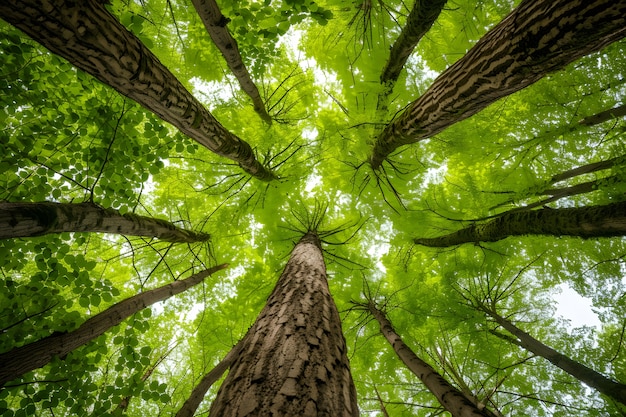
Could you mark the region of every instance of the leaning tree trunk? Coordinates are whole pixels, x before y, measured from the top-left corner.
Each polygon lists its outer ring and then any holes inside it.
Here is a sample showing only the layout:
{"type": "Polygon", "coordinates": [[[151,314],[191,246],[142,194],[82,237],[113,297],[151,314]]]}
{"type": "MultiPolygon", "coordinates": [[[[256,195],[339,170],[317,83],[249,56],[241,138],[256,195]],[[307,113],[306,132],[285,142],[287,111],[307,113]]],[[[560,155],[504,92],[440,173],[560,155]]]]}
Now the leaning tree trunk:
{"type": "Polygon", "coordinates": [[[61,56],[77,67],[126,96],[134,100],[213,152],[237,162],[247,173],[262,180],[271,181],[275,176],[257,160],[250,145],[225,129],[160,61],[152,53],[141,41],[124,27],[105,7],[105,1],[93,0],[78,1],[62,0],[2,0],[0,4],[0,17],[21,30],[54,53],[61,56]]]}
{"type": "Polygon", "coordinates": [[[177,227],[173,224],[164,220],[141,216],[130,213],[122,214],[116,210],[104,208],[92,203],[56,203],[52,202],[20,203],[0,202],[0,239],[40,236],[45,234],[69,232],[98,232],[136,236],[153,237],[166,241],[180,243],[185,242],[189,243],[207,241],[211,235],[185,230],[177,227]]]}
{"type": "Polygon", "coordinates": [[[599,50],[609,44],[626,36],[626,0],[525,0],[500,23],[479,40],[469,52],[440,75],[426,92],[406,109],[397,120],[387,126],[376,142],[370,158],[370,165],[376,170],[390,153],[400,146],[429,138],[455,123],[471,116],[497,100],[536,82],[548,73],[561,69],[578,58],[599,50]]]}
{"type": "Polygon", "coordinates": [[[198,407],[204,398],[207,392],[211,387],[226,371],[229,368],[240,353],[243,339],[228,352],[226,356],[201,379],[199,383],[195,386],[190,395],[177,413],[175,417],[192,417],[196,412],[198,407]]]}
{"type": "Polygon", "coordinates": [[[313,232],[309,232],[296,245],[286,266],[264,308],[244,339],[240,354],[233,364],[210,409],[210,416],[228,417],[263,416],[316,416],[357,417],[359,413],[356,402],[356,393],[350,371],[339,315],[330,293],[326,279],[325,267],[318,236],[313,232]]]}
{"type": "Polygon", "coordinates": [[[616,401],[626,405],[626,385],[612,380],[580,363],[575,361],[568,357],[545,345],[522,330],[518,328],[511,322],[498,314],[492,309],[482,305],[481,309],[493,319],[494,321],[516,337],[519,341],[517,344],[531,352],[546,359],[556,366],[570,375],[616,401]]]}
{"type": "Polygon", "coordinates": [[[427,388],[437,399],[442,406],[454,417],[495,417],[487,408],[480,409],[473,403],[461,392],[453,386],[434,369],[420,358],[407,346],[396,332],[384,313],[377,308],[372,301],[369,301],[366,307],[373,317],[379,322],[380,330],[404,364],[420,379],[427,388]]]}
{"type": "Polygon", "coordinates": [[[223,264],[193,275],[185,280],[176,281],[172,283],[128,298],[110,307],[104,311],[88,319],[75,330],[68,333],[54,334],[26,345],[15,348],[10,351],[0,354],[0,387],[6,383],[19,377],[25,373],[41,367],[48,363],[55,357],[62,357],[79,347],[86,344],[104,333],[111,328],[121,323],[124,319],[154,303],[164,300],[202,282],[206,277],[219,270],[226,268],[228,264],[223,264]]]}
{"type": "Polygon", "coordinates": [[[272,120],[266,109],[258,90],[243,62],[236,41],[230,34],[226,26],[229,21],[221,12],[215,0],[191,0],[212,40],[220,51],[226,61],[227,65],[236,77],[242,89],[252,100],[255,112],[267,123],[271,124],[272,120]]]}
{"type": "Polygon", "coordinates": [[[591,126],[605,122],[612,119],[626,116],[626,104],[622,104],[611,109],[603,111],[594,115],[588,116],[580,120],[579,123],[586,126],[591,126]]]}
{"type": "Polygon", "coordinates": [[[378,111],[385,111],[388,96],[391,92],[399,76],[401,71],[409,57],[418,43],[432,26],[442,10],[447,0],[415,0],[414,4],[407,18],[405,26],[397,39],[391,48],[389,58],[382,72],[380,79],[381,84],[385,85],[384,91],[378,96],[378,111]]]}
{"type": "Polygon", "coordinates": [[[508,212],[497,218],[481,224],[475,224],[447,235],[433,238],[417,238],[413,240],[415,244],[433,247],[447,247],[470,242],[494,242],[511,236],[532,235],[576,236],[586,238],[626,236],[626,202],[620,202],[601,206],[594,206],[575,208],[564,208],[554,209],[546,208],[537,210],[514,212],[508,212]]]}

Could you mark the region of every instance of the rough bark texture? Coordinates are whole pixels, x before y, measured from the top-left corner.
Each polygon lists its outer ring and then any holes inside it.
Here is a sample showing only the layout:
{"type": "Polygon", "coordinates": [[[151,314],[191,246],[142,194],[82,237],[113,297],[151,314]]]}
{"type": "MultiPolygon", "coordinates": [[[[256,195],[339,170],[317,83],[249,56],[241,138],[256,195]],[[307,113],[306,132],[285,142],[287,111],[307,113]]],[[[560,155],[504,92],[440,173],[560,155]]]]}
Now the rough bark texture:
{"type": "Polygon", "coordinates": [[[296,246],[277,284],[256,321],[243,340],[241,353],[232,366],[211,407],[209,415],[217,417],[274,416],[310,416],[357,417],[359,413],[356,402],[356,393],[350,372],[339,314],[329,291],[319,239],[316,234],[310,232],[304,236],[296,246]]]}
{"type": "Polygon", "coordinates": [[[417,238],[413,240],[415,244],[433,247],[446,247],[471,242],[491,242],[500,240],[510,236],[529,235],[577,236],[585,238],[626,236],[626,201],[607,205],[576,208],[544,209],[507,213],[493,220],[479,224],[474,224],[451,234],[433,238],[417,238]]]}
{"type": "Polygon", "coordinates": [[[381,332],[391,345],[398,356],[402,361],[424,384],[427,388],[437,399],[444,408],[454,417],[493,417],[493,414],[484,409],[482,410],[477,407],[462,393],[453,386],[428,364],[418,357],[402,340],[384,314],[370,301],[368,307],[371,314],[379,323],[381,332]]]}
{"type": "Polygon", "coordinates": [[[432,26],[443,8],[447,0],[416,0],[406,22],[405,26],[397,39],[391,48],[390,56],[382,72],[380,80],[382,84],[395,83],[408,58],[420,40],[432,26]]]}
{"type": "Polygon", "coordinates": [[[272,121],[270,116],[267,112],[258,90],[243,62],[236,41],[230,34],[226,26],[229,21],[221,12],[215,0],[191,0],[211,38],[225,59],[228,66],[236,77],[242,89],[252,100],[255,112],[267,123],[271,125],[272,121]]]}
{"type": "Polygon", "coordinates": [[[591,126],[616,118],[626,116],[626,103],[621,105],[613,108],[596,114],[591,116],[586,117],[579,121],[580,124],[587,126],[591,126]]]}
{"type": "Polygon", "coordinates": [[[420,40],[432,26],[443,8],[447,0],[415,0],[413,7],[410,12],[404,28],[391,48],[389,58],[381,74],[380,81],[384,86],[384,90],[379,94],[377,102],[377,111],[382,119],[388,110],[388,98],[406,62],[420,40]]]}
{"type": "Polygon", "coordinates": [[[473,115],[495,101],[527,86],[583,56],[599,50],[605,46],[626,36],[626,0],[524,0],[511,14],[479,40],[469,52],[440,75],[423,95],[409,106],[397,119],[386,128],[376,141],[370,160],[371,166],[376,170],[389,154],[400,146],[429,138],[455,123],[473,115]]]}
{"type": "Polygon", "coordinates": [[[257,161],[250,145],[225,129],[185,88],[176,78],[143,44],[105,9],[104,2],[96,0],[75,1],[71,0],[3,0],[0,4],[0,17],[20,29],[52,52],[61,56],[77,67],[137,102],[213,152],[237,162],[249,174],[262,180],[270,180],[274,178],[273,174],[257,161]]]}
{"type": "Polygon", "coordinates": [[[48,363],[55,357],[62,357],[106,332],[110,328],[119,324],[126,318],[148,306],[182,292],[191,287],[198,284],[211,274],[228,266],[226,263],[201,272],[181,281],[176,281],[168,285],[133,296],[114,305],[87,320],[74,331],[67,333],[54,334],[29,344],[15,348],[10,351],[0,354],[0,387],[6,383],[19,377],[25,373],[41,367],[48,363]]]}
{"type": "Polygon", "coordinates": [[[16,203],[0,202],[0,239],[40,236],[45,234],[69,232],[98,232],[136,236],[154,237],[171,242],[186,242],[190,243],[209,240],[210,235],[181,229],[167,221],[136,215],[131,213],[121,214],[116,210],[104,208],[92,203],[57,203],[49,202],[27,203],[16,203]]]}
{"type": "Polygon", "coordinates": [[[546,359],[556,366],[582,382],[595,389],[601,393],[623,404],[626,404],[626,385],[614,381],[580,363],[575,361],[551,348],[545,345],[517,327],[511,322],[498,314],[492,309],[486,307],[481,309],[486,312],[497,323],[516,337],[519,341],[519,345],[531,352],[546,359]]]}
{"type": "Polygon", "coordinates": [[[240,341],[237,345],[233,347],[225,357],[212,369],[208,372],[194,388],[192,392],[179,411],[177,412],[176,417],[192,417],[196,412],[198,407],[204,398],[207,392],[211,387],[226,371],[230,367],[241,351],[242,341],[240,341]]]}

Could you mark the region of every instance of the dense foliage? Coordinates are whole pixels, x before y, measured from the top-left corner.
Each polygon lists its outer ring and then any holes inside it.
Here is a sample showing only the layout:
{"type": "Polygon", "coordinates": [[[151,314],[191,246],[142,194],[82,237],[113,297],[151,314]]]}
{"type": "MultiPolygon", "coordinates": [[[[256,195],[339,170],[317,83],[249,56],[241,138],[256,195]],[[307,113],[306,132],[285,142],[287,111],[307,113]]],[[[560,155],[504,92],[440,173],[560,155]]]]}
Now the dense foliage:
{"type": "MultiPolygon", "coordinates": [[[[216,263],[229,262],[230,268],[211,277],[202,285],[138,313],[93,342],[0,389],[0,413],[4,416],[108,415],[122,412],[134,416],[175,414],[200,378],[243,336],[263,306],[293,246],[312,219],[324,211],[323,231],[331,291],[341,313],[362,415],[382,415],[381,402],[391,416],[436,415],[441,408],[415,377],[403,367],[371,318],[351,308],[366,295],[380,303],[407,344],[463,391],[505,415],[601,416],[618,415],[620,406],[525,350],[489,332],[497,326],[467,301],[469,295],[497,300],[498,311],[539,340],[615,380],[626,383],[625,319],[626,315],[626,246],[623,238],[582,239],[575,237],[526,236],[441,249],[413,245],[414,238],[440,236],[496,214],[541,201],[554,190],[593,181],[591,189],[543,204],[551,208],[604,204],[624,200],[626,173],[623,117],[585,126],[579,120],[623,104],[625,94],[626,42],[618,42],[578,61],[423,142],[401,148],[376,172],[366,163],[374,140],[395,114],[425,91],[433,80],[515,7],[516,1],[449,1],[431,29],[418,45],[390,95],[386,114],[377,110],[381,70],[412,6],[396,0],[351,2],[302,0],[219,2],[231,32],[274,121],[269,126],[260,119],[224,63],[191,5],[179,0],[112,1],[108,8],[126,27],[138,36],[226,128],[254,146],[258,159],[273,168],[280,179],[265,183],[245,175],[235,164],[208,151],[148,111],[55,56],[6,23],[0,25],[0,201],[92,202],[117,210],[166,219],[182,227],[211,234],[209,243],[181,244],[112,235],[73,233],[0,241],[0,353],[54,333],[74,330],[87,318],[129,296],[190,275],[216,263]],[[572,289],[592,304],[596,326],[581,326],[556,307],[569,301],[558,294],[572,289]],[[572,168],[617,158],[609,168],[555,182],[552,177],[572,168]],[[129,408],[118,408],[125,398],[129,408]]],[[[206,413],[216,390],[215,386],[197,413],[206,413]]]]}

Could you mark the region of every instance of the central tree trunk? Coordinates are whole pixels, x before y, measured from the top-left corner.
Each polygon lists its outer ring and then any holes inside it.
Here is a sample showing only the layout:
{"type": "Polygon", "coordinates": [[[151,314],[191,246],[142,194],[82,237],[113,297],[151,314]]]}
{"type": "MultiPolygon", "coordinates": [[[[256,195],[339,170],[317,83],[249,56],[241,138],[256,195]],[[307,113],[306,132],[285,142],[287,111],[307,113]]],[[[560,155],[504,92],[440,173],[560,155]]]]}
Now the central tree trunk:
{"type": "Polygon", "coordinates": [[[313,232],[309,232],[296,245],[281,277],[256,321],[243,340],[241,353],[232,366],[211,407],[210,416],[228,417],[263,416],[350,416],[357,417],[356,391],[351,376],[339,314],[329,291],[319,237],[313,232]]]}

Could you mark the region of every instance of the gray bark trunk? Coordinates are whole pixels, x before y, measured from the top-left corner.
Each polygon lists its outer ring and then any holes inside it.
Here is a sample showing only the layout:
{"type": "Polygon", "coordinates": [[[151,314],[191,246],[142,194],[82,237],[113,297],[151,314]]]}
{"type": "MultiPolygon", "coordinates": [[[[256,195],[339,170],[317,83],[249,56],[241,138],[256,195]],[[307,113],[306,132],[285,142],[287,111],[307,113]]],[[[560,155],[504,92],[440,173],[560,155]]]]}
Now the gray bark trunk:
{"type": "Polygon", "coordinates": [[[191,394],[177,413],[175,417],[192,417],[196,412],[198,407],[206,395],[207,392],[211,387],[226,371],[230,367],[241,351],[243,338],[237,345],[233,347],[225,357],[212,369],[208,372],[194,388],[191,394]]]}
{"type": "Polygon", "coordinates": [[[255,112],[267,123],[271,125],[272,121],[270,116],[267,112],[258,90],[242,60],[236,40],[230,34],[226,26],[229,20],[222,14],[215,0],[191,0],[212,40],[220,51],[226,61],[227,65],[236,77],[242,89],[252,100],[255,112]]]}
{"type": "Polygon", "coordinates": [[[64,0],[3,0],[0,4],[0,16],[54,53],[66,59],[71,63],[126,96],[134,100],[213,152],[237,162],[246,172],[255,177],[267,181],[274,179],[274,175],[257,161],[250,145],[225,129],[160,61],[150,51],[139,39],[130,32],[106,10],[103,1],[93,0],[78,1],[64,0]]]}
{"type": "Polygon", "coordinates": [[[296,246],[284,270],[266,305],[244,339],[241,353],[232,366],[211,407],[209,415],[218,417],[273,416],[322,416],[357,417],[359,413],[356,402],[356,392],[351,376],[339,314],[329,291],[319,239],[314,232],[308,232],[296,246]]]}
{"type": "Polygon", "coordinates": [[[88,319],[75,330],[68,333],[54,334],[26,345],[15,348],[10,351],[0,354],[0,387],[6,383],[19,377],[25,373],[41,367],[48,363],[55,357],[62,357],[79,347],[86,344],[104,333],[112,327],[121,323],[124,319],[154,303],[164,300],[202,282],[206,277],[219,270],[226,268],[228,264],[223,264],[201,272],[190,277],[128,298],[110,307],[104,311],[88,319]]]}
{"type": "Polygon", "coordinates": [[[418,43],[426,33],[430,29],[442,10],[447,0],[415,0],[413,7],[407,18],[405,26],[397,39],[391,48],[390,56],[382,72],[380,80],[382,84],[395,83],[408,58],[418,43]]]}
{"type": "Polygon", "coordinates": [[[92,203],[55,203],[51,202],[21,203],[0,202],[0,239],[40,236],[45,234],[69,232],[97,232],[136,236],[153,237],[166,241],[180,243],[189,243],[207,241],[211,235],[186,230],[179,228],[167,221],[128,213],[122,215],[117,210],[107,209],[92,203]]]}
{"type": "Polygon", "coordinates": [[[485,307],[480,308],[487,313],[493,320],[517,338],[519,342],[518,345],[533,353],[546,359],[556,366],[572,376],[603,394],[622,404],[626,404],[626,385],[614,381],[580,363],[573,360],[539,341],[517,327],[511,322],[498,314],[490,308],[485,307]]]}
{"type": "Polygon", "coordinates": [[[367,306],[369,311],[379,324],[381,332],[393,348],[398,356],[411,372],[413,372],[424,384],[427,388],[437,399],[442,406],[454,417],[493,417],[493,415],[488,409],[480,409],[475,405],[461,392],[453,386],[427,363],[420,358],[405,344],[401,338],[395,331],[383,312],[381,311],[370,301],[367,306]]]}
{"type": "Polygon", "coordinates": [[[626,116],[626,103],[621,105],[613,108],[596,114],[591,116],[586,117],[579,121],[580,124],[587,126],[592,126],[616,118],[626,116]]]}
{"type": "Polygon", "coordinates": [[[432,26],[442,10],[447,0],[415,0],[414,4],[407,18],[406,24],[395,43],[392,45],[389,58],[382,72],[380,79],[381,84],[385,85],[383,92],[378,96],[377,110],[383,115],[387,110],[388,97],[392,90],[407,60],[419,42],[432,26]]]}
{"type": "Polygon", "coordinates": [[[433,136],[453,124],[471,116],[497,100],[534,83],[549,73],[560,69],[583,56],[599,50],[611,43],[626,36],[626,0],[524,0],[511,14],[479,40],[469,52],[440,75],[423,95],[411,104],[393,123],[389,124],[376,141],[370,160],[371,166],[376,170],[390,153],[400,146],[416,142],[433,136]]]}
{"type": "Polygon", "coordinates": [[[626,201],[607,205],[575,208],[545,209],[515,212],[508,212],[497,218],[481,224],[475,224],[447,235],[433,238],[417,238],[413,240],[415,244],[433,247],[447,247],[472,242],[494,242],[511,236],[530,235],[576,236],[585,238],[626,236],[626,201]]]}

